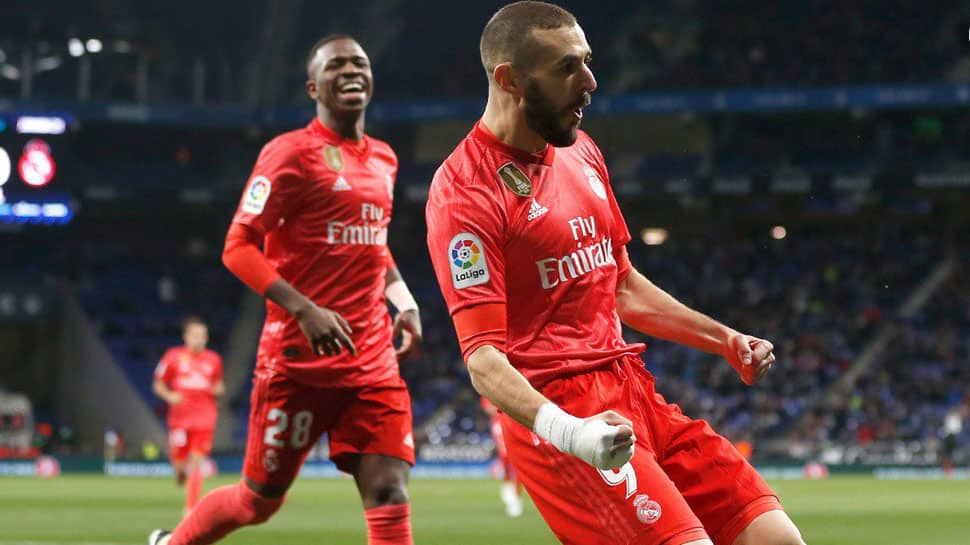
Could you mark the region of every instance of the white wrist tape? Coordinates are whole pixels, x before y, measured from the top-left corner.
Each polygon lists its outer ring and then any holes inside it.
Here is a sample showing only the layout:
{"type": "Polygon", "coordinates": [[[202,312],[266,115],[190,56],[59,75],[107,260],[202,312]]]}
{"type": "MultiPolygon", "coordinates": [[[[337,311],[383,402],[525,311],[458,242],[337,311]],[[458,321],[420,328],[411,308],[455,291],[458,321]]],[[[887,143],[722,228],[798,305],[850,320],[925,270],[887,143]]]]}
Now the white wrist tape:
{"type": "Polygon", "coordinates": [[[416,301],[408,289],[407,286],[403,280],[397,280],[386,286],[385,293],[386,298],[394,305],[398,312],[404,312],[410,310],[417,310],[418,308],[416,301]]]}
{"type": "Polygon", "coordinates": [[[604,469],[615,469],[621,467],[631,459],[634,451],[634,446],[617,452],[611,455],[610,451],[619,428],[600,420],[585,421],[567,413],[554,404],[550,402],[541,406],[536,415],[533,430],[538,435],[552,444],[560,451],[574,456],[597,468],[604,469]]]}
{"type": "Polygon", "coordinates": [[[535,417],[533,430],[537,435],[553,444],[559,450],[568,454],[573,454],[573,446],[575,438],[583,424],[582,420],[567,413],[552,402],[547,402],[540,407],[535,417]]]}

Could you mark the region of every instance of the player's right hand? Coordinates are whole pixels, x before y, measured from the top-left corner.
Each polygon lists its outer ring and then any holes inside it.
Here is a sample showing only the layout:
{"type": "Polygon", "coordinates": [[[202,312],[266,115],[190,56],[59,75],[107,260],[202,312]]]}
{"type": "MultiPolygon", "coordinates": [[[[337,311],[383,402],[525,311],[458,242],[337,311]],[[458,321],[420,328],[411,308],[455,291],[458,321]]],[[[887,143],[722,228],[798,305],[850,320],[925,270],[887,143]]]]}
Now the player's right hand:
{"type": "Polygon", "coordinates": [[[357,350],[350,337],[352,330],[347,321],[335,311],[312,304],[296,313],[295,317],[302,331],[306,337],[315,354],[331,356],[339,354],[345,347],[352,355],[357,356],[357,350]]]}
{"type": "Polygon", "coordinates": [[[167,397],[167,401],[169,405],[177,405],[183,402],[183,396],[180,392],[174,391],[170,391],[167,397]]]}
{"type": "Polygon", "coordinates": [[[633,425],[631,421],[615,411],[607,411],[584,419],[575,442],[576,456],[600,469],[616,469],[621,467],[631,459],[634,453],[636,440],[633,430],[633,425]]]}

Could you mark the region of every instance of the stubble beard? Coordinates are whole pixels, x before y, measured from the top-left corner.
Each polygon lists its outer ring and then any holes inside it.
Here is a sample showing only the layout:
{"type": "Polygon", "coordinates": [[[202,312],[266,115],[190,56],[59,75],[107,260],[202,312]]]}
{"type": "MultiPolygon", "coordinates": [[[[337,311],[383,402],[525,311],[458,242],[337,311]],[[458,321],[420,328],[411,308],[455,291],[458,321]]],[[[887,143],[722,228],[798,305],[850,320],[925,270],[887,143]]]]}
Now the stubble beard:
{"type": "Polygon", "coordinates": [[[559,108],[547,97],[543,94],[535,80],[530,80],[525,89],[525,105],[524,112],[526,124],[552,146],[559,147],[566,147],[571,145],[576,141],[578,125],[569,125],[563,128],[561,120],[564,114],[568,112],[559,108]]]}

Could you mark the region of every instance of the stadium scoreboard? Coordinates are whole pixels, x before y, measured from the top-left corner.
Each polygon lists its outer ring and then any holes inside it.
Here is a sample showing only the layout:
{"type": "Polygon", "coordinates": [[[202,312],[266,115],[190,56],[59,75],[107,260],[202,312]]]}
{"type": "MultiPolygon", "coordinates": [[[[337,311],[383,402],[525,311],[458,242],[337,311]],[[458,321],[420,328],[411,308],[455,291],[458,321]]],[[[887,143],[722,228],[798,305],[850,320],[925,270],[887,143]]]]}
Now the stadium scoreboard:
{"type": "Polygon", "coordinates": [[[62,225],[71,221],[73,212],[69,194],[58,181],[63,174],[59,169],[66,145],[65,141],[71,119],[70,115],[20,115],[0,114],[0,223],[62,225]]]}

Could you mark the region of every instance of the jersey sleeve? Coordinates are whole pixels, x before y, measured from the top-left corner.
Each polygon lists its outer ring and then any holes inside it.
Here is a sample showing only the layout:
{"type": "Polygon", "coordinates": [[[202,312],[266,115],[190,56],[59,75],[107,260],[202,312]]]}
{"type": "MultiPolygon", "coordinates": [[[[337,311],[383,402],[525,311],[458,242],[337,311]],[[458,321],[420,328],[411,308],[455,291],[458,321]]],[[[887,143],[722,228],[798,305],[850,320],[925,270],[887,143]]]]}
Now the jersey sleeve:
{"type": "MultiPolygon", "coordinates": [[[[373,155],[374,159],[372,163],[378,165],[373,168],[379,169],[378,173],[382,173],[388,196],[391,203],[391,216],[393,216],[393,209],[394,193],[399,164],[398,158],[392,147],[385,142],[379,140],[373,139],[372,144],[375,148],[373,155]]],[[[389,246],[385,245],[381,248],[386,270],[398,269],[397,264],[392,255],[389,246]]]]}
{"type": "Polygon", "coordinates": [[[299,149],[291,139],[279,137],[271,141],[263,147],[245,189],[232,222],[250,226],[260,234],[264,234],[278,226],[280,219],[285,217],[299,206],[301,188],[306,186],[300,161],[299,149]]]}
{"type": "Polygon", "coordinates": [[[441,168],[436,174],[432,185],[426,210],[428,248],[440,288],[452,315],[465,308],[488,303],[506,303],[505,267],[503,251],[507,222],[500,203],[486,185],[463,179],[448,179],[450,171],[441,168]]]}
{"type": "Polygon", "coordinates": [[[154,378],[167,383],[171,382],[172,376],[174,369],[172,365],[173,354],[171,350],[167,350],[162,357],[156,367],[153,374],[154,378]]]}
{"type": "Polygon", "coordinates": [[[214,359],[215,363],[215,367],[212,379],[213,386],[217,384],[223,380],[223,375],[224,369],[222,357],[216,354],[214,359]]]}
{"type": "Polygon", "coordinates": [[[394,194],[394,190],[396,186],[396,180],[399,168],[399,161],[397,155],[390,146],[387,146],[389,157],[389,161],[392,167],[391,171],[387,176],[388,191],[391,199],[393,202],[394,194]]]}
{"type": "Polygon", "coordinates": [[[222,257],[225,266],[248,286],[259,294],[264,295],[269,286],[281,278],[280,274],[269,262],[259,248],[263,234],[245,225],[238,223],[232,223],[228,231],[222,257]]]}

